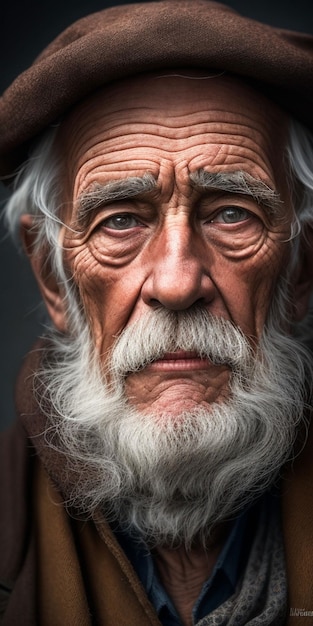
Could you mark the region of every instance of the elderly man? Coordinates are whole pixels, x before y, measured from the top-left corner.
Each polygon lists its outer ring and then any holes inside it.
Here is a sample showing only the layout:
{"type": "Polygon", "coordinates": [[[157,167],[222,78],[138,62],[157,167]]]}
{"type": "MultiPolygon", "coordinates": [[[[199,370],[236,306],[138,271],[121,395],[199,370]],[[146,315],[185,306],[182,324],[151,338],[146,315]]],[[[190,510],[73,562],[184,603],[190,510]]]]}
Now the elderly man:
{"type": "Polygon", "coordinates": [[[312,284],[313,124],[313,38],[277,30],[243,18],[223,5],[203,0],[163,1],[109,9],[82,19],[61,34],[5,93],[1,102],[1,173],[14,179],[14,190],[5,212],[11,231],[20,233],[53,324],[26,360],[17,385],[18,422],[1,440],[1,497],[0,584],[3,625],[72,625],[105,624],[122,626],[175,625],[295,625],[299,616],[313,619],[313,513],[310,421],[312,358],[301,342],[300,322],[306,317],[312,284]]]}

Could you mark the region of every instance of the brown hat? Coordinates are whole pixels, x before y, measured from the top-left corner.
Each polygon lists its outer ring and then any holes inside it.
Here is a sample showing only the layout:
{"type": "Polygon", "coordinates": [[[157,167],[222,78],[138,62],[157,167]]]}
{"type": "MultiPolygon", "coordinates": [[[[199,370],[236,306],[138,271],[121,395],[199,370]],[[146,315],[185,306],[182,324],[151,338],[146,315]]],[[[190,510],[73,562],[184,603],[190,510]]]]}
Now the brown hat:
{"type": "Polygon", "coordinates": [[[241,16],[225,5],[204,0],[165,0],[158,2],[140,3],[109,8],[81,19],[68,28],[47,47],[30,68],[18,77],[0,99],[0,175],[10,174],[26,158],[30,141],[77,102],[107,82],[143,72],[180,67],[230,72],[244,77],[313,130],[313,37],[271,27],[241,16]]]}

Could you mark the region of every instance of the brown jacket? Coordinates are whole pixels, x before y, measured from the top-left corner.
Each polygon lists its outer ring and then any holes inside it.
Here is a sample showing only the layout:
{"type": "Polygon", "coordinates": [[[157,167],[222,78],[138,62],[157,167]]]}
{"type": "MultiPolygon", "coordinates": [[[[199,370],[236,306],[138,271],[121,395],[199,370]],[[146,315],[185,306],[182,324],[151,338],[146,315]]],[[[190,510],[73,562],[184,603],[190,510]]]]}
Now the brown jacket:
{"type": "Polygon", "coordinates": [[[42,464],[35,455],[21,427],[18,423],[0,441],[0,470],[2,478],[0,492],[1,509],[0,562],[0,623],[4,626],[34,626],[38,624],[46,626],[90,626],[94,624],[103,624],[123,626],[160,626],[159,620],[130,564],[122,552],[107,524],[102,520],[97,526],[91,521],[84,523],[71,519],[61,503],[61,497],[50,480],[42,464]]]}

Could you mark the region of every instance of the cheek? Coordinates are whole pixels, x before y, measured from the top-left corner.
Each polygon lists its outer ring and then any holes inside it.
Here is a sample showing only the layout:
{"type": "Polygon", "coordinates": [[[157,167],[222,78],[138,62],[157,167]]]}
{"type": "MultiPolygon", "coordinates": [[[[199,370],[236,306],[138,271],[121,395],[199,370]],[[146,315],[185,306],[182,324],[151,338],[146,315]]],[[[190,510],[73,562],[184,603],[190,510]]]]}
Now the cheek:
{"type": "Polygon", "coordinates": [[[67,256],[67,263],[70,268],[79,292],[80,299],[94,339],[97,349],[102,352],[106,351],[113,343],[117,334],[124,328],[131,315],[141,289],[140,278],[140,271],[132,272],[128,266],[118,267],[111,264],[100,263],[88,247],[72,250],[67,256]]]}
{"type": "Polygon", "coordinates": [[[283,273],[287,265],[289,256],[287,244],[273,245],[272,241],[267,243],[248,259],[237,262],[220,254],[216,254],[215,273],[215,285],[222,298],[230,319],[241,328],[244,334],[253,340],[261,336],[271,304],[279,276],[283,273]]]}

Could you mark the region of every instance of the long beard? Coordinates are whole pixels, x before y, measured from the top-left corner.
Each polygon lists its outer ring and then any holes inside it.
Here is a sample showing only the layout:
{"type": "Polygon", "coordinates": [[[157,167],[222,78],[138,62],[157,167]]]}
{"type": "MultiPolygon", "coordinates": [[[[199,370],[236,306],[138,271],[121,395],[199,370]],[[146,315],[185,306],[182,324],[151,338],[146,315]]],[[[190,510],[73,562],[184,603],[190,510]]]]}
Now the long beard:
{"type": "Polygon", "coordinates": [[[141,534],[149,544],[176,546],[183,543],[188,549],[196,539],[206,543],[216,525],[228,519],[263,492],[275,479],[281,467],[290,456],[306,403],[305,382],[309,370],[313,369],[309,354],[293,339],[286,336],[269,324],[270,330],[265,331],[255,355],[243,334],[229,322],[213,317],[204,310],[196,308],[186,313],[175,313],[161,309],[152,312],[124,331],[116,343],[110,359],[110,385],[106,384],[86,326],[82,327],[78,340],[54,339],[53,358],[48,357],[45,370],[40,373],[40,380],[44,379],[51,409],[47,438],[65,452],[69,465],[78,471],[79,480],[73,484],[68,504],[83,513],[91,514],[100,507],[109,520],[141,534]],[[162,416],[138,412],[125,398],[124,381],[129,372],[139,370],[155,359],[175,349],[192,350],[218,364],[225,363],[230,367],[231,373],[228,398],[204,408],[197,407],[173,419],[170,411],[162,416]]]}

